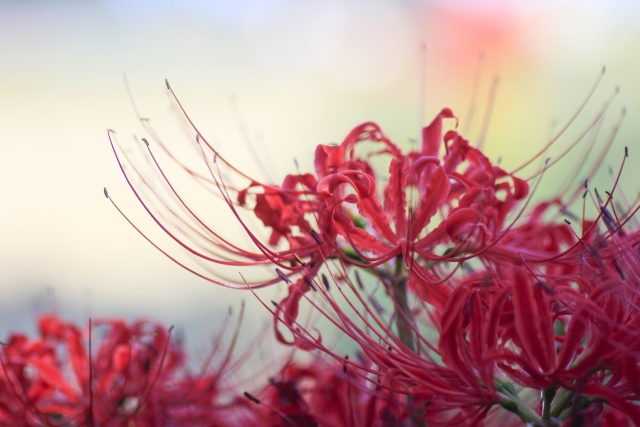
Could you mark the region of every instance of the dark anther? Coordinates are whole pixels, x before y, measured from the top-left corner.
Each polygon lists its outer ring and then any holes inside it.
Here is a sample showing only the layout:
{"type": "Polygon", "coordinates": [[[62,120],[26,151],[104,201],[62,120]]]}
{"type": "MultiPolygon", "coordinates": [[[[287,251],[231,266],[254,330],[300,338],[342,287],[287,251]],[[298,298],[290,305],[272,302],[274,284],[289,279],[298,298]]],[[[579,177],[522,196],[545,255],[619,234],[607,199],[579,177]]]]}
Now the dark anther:
{"type": "Polygon", "coordinates": [[[360,290],[364,290],[364,287],[359,275],[358,271],[356,269],[355,274],[356,281],[360,290]]]}
{"type": "Polygon", "coordinates": [[[165,79],[165,81],[167,88],[168,89],[170,90],[171,89],[169,84],[168,79],[165,79]]]}
{"type": "Polygon", "coordinates": [[[142,141],[147,145],[145,146],[149,147],[149,143],[147,139],[146,138],[142,138],[142,141]]]}
{"type": "Polygon", "coordinates": [[[278,309],[280,308],[278,303],[272,300],[271,299],[271,303],[278,309]]]}
{"type": "Polygon", "coordinates": [[[303,279],[308,286],[315,292],[317,292],[317,290],[314,285],[311,279],[307,276],[303,276],[303,279]]]}
{"type": "Polygon", "coordinates": [[[625,157],[628,157],[628,148],[629,147],[625,146],[625,157]]]}
{"type": "Polygon", "coordinates": [[[588,179],[589,178],[585,179],[584,183],[585,189],[588,189],[588,179]]]}
{"type": "Polygon", "coordinates": [[[619,275],[621,280],[624,281],[626,278],[626,276],[619,263],[617,259],[613,257],[612,261],[619,275]]]}
{"type": "Polygon", "coordinates": [[[616,221],[612,214],[611,213],[606,207],[602,206],[601,207],[601,211],[603,215],[602,217],[606,226],[611,233],[616,233],[614,232],[619,231],[622,235],[622,232],[617,225],[616,221]]]}
{"type": "Polygon", "coordinates": [[[108,192],[106,187],[104,187],[104,194],[106,198],[109,198],[108,192]]]}
{"type": "Polygon", "coordinates": [[[571,225],[571,223],[568,219],[564,219],[564,222],[568,224],[569,225],[571,225]]]}
{"type": "Polygon", "coordinates": [[[329,283],[327,278],[325,274],[324,273],[321,275],[321,279],[323,284],[327,291],[331,290],[330,289],[329,283]]]}
{"type": "Polygon", "coordinates": [[[260,400],[255,397],[249,393],[247,392],[245,392],[243,393],[246,398],[257,404],[261,404],[260,400]]]}
{"type": "Polygon", "coordinates": [[[310,233],[311,235],[314,239],[318,245],[322,245],[323,243],[316,231],[312,229],[311,228],[310,233]]]}
{"type": "Polygon", "coordinates": [[[293,283],[291,281],[280,269],[276,268],[275,270],[278,275],[285,283],[289,284],[293,283]]]}

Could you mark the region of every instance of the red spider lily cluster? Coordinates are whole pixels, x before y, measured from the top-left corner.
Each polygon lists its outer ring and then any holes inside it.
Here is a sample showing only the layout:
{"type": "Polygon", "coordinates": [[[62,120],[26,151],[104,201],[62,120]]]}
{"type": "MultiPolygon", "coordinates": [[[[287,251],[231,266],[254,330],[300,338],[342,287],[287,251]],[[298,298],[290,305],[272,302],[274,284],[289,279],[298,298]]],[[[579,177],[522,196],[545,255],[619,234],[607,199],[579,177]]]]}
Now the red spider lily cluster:
{"type": "Polygon", "coordinates": [[[379,409],[385,419],[393,419],[390,407],[391,399],[373,398],[363,380],[344,370],[336,371],[325,366],[303,366],[287,363],[266,382],[247,384],[251,391],[239,391],[241,384],[228,381],[229,376],[242,369],[246,361],[244,356],[232,359],[233,345],[223,354],[219,365],[210,366],[221,341],[217,340],[201,371],[193,375],[185,367],[186,353],[171,336],[172,329],[145,321],[128,322],[108,319],[90,323],[84,330],[53,315],[43,315],[39,320],[40,336],[32,340],[21,334],[13,334],[3,346],[0,362],[0,426],[124,426],[128,427],[167,426],[284,426],[353,425],[357,420],[372,425],[379,409]]]}
{"type": "MultiPolygon", "coordinates": [[[[182,267],[212,282],[251,290],[284,281],[288,287],[285,297],[263,305],[273,315],[275,335],[280,343],[312,354],[318,362],[307,366],[289,365],[258,395],[246,393],[244,397],[264,413],[261,425],[304,426],[479,426],[483,425],[586,426],[640,425],[640,297],[640,230],[634,218],[637,208],[627,200],[618,184],[628,153],[620,156],[621,166],[603,196],[588,184],[605,154],[572,190],[542,201],[533,196],[550,162],[528,177],[518,176],[522,168],[509,172],[495,164],[457,130],[457,119],[450,109],[443,109],[422,132],[420,145],[407,152],[391,141],[376,123],[368,122],[355,127],[339,145],[319,145],[315,152],[315,173],[288,174],[281,185],[264,183],[233,168],[190,122],[205,168],[202,174],[179,162],[146,121],[141,121],[153,142],[142,139],[159,181],[154,184],[138,166],[126,171],[113,141],[114,152],[131,189],[156,223],[202,264],[242,267],[238,284],[188,266],[152,242],[154,246],[182,267]],[[156,145],[200,184],[219,194],[251,241],[250,248],[232,242],[182,198],[151,150],[156,145]],[[309,310],[318,314],[355,348],[351,358],[338,353],[320,332],[299,315],[309,310]],[[271,235],[263,241],[244,219],[247,212],[255,214],[271,235]],[[255,283],[244,279],[245,267],[269,271],[269,278],[255,283]]],[[[581,136],[595,133],[602,123],[603,109],[581,136]]],[[[152,408],[154,393],[138,397],[152,408]]],[[[581,174],[579,169],[567,177],[569,185],[581,174]]],[[[616,127],[608,141],[607,150],[616,135],[616,127]]]]}
{"type": "Polygon", "coordinates": [[[7,426],[133,426],[194,425],[194,420],[201,419],[211,425],[249,425],[228,423],[227,421],[255,416],[245,409],[248,405],[242,399],[217,405],[218,399],[227,393],[219,369],[193,376],[181,371],[185,361],[184,351],[170,339],[171,331],[159,325],[141,321],[130,324],[120,320],[105,320],[96,322],[85,331],[54,316],[42,316],[39,321],[40,337],[32,340],[21,334],[13,334],[3,346],[0,376],[0,424],[7,426]],[[96,341],[95,331],[103,332],[103,336],[96,341]],[[91,354],[91,334],[93,330],[94,349],[91,354]],[[87,332],[90,347],[87,351],[87,332]]]}

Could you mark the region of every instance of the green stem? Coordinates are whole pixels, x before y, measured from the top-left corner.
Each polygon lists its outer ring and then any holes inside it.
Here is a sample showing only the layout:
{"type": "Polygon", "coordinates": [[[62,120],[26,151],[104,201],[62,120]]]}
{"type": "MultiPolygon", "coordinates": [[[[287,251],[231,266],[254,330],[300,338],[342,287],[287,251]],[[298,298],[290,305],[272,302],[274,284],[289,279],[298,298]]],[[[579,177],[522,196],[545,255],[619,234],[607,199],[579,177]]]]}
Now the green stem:
{"type": "Polygon", "coordinates": [[[413,331],[411,327],[410,321],[413,317],[407,301],[406,288],[406,278],[394,285],[392,283],[392,297],[394,300],[396,305],[395,310],[395,320],[398,336],[401,342],[407,346],[410,350],[414,352],[416,351],[413,331]]]}
{"type": "Polygon", "coordinates": [[[559,417],[560,415],[567,406],[567,405],[573,397],[573,393],[566,389],[561,388],[555,397],[551,406],[550,413],[551,417],[559,417]]]}
{"type": "Polygon", "coordinates": [[[541,421],[541,417],[533,410],[527,405],[519,399],[509,394],[497,392],[499,398],[498,402],[502,407],[511,412],[512,412],[522,419],[523,421],[533,423],[541,421]]]}
{"type": "Polygon", "coordinates": [[[402,257],[398,256],[396,259],[395,278],[397,280],[391,283],[391,296],[395,302],[395,320],[398,336],[401,342],[407,346],[411,351],[416,352],[414,333],[410,323],[413,319],[413,315],[409,307],[407,299],[406,279],[402,257]]]}

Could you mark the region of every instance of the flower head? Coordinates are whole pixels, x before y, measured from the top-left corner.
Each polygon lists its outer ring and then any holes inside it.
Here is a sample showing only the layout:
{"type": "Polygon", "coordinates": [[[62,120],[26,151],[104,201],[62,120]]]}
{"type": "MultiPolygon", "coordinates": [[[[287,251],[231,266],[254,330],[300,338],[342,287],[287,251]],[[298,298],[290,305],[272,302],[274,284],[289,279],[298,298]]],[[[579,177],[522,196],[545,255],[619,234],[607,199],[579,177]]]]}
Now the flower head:
{"type": "MultiPolygon", "coordinates": [[[[345,379],[349,392],[332,389],[332,400],[349,401],[348,412],[380,425],[466,425],[531,423],[536,426],[579,425],[592,416],[608,421],[624,419],[640,426],[640,412],[637,407],[640,358],[637,298],[640,281],[639,230],[629,222],[638,208],[614,204],[624,199],[618,184],[624,163],[604,199],[585,184],[581,214],[574,213],[581,190],[531,202],[544,171],[556,162],[547,163],[526,180],[493,163],[458,131],[455,114],[445,107],[423,131],[420,147],[405,152],[388,138],[377,124],[368,122],[355,127],[339,145],[318,145],[315,152],[315,173],[290,173],[279,186],[247,177],[225,161],[194,127],[195,139],[209,175],[199,174],[179,163],[198,182],[217,190],[250,238],[253,248],[242,247],[226,240],[192,210],[173,187],[147,145],[149,154],[178,210],[160,196],[137,169],[135,174],[152,193],[148,200],[125,172],[128,182],[153,219],[184,248],[201,260],[224,265],[273,268],[271,278],[254,283],[241,280],[238,286],[251,289],[283,281],[288,285],[286,297],[265,307],[273,314],[279,342],[329,356],[349,374],[345,379]],[[357,360],[341,356],[298,318],[302,306],[321,314],[360,351],[357,360]],[[270,233],[263,242],[243,218],[246,211],[253,212],[270,233]],[[586,205],[591,200],[596,213],[589,217],[586,205]],[[246,180],[245,185],[230,185],[238,178],[246,180]],[[161,209],[152,209],[154,199],[161,202],[161,209]]],[[[324,377],[314,370],[287,368],[261,398],[251,397],[271,410],[276,418],[297,425],[342,423],[357,426],[337,406],[328,408],[321,392],[324,377]],[[303,384],[314,383],[313,394],[305,393],[303,384]]],[[[207,274],[195,273],[213,282],[232,285],[207,274]]],[[[601,122],[604,109],[582,135],[601,122]]],[[[600,158],[587,178],[600,166],[600,158]]],[[[159,146],[175,158],[158,139],[159,146]]]]}

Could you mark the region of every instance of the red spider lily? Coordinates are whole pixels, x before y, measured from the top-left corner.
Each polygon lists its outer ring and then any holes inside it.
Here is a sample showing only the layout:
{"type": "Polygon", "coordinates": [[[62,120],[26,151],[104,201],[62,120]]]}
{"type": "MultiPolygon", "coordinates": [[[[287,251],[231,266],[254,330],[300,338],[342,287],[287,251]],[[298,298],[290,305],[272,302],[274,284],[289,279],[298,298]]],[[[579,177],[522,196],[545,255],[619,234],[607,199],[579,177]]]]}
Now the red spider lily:
{"type": "MultiPolygon", "coordinates": [[[[581,217],[572,212],[583,189],[530,203],[536,187],[528,184],[557,161],[553,160],[526,180],[499,167],[455,130],[444,131],[445,120],[456,119],[451,109],[443,109],[423,131],[419,149],[405,153],[371,121],[356,127],[339,145],[318,145],[315,154],[315,174],[288,174],[281,186],[263,183],[236,170],[193,128],[209,174],[199,174],[178,162],[196,181],[217,191],[252,240],[253,249],[230,243],[196,214],[169,181],[147,142],[148,153],[166,191],[164,197],[138,168],[125,176],[143,206],[172,239],[200,260],[231,266],[271,266],[275,272],[271,278],[254,283],[243,281],[238,286],[251,289],[282,281],[288,283],[288,295],[266,308],[273,314],[278,342],[331,356],[346,368],[343,377],[332,370],[324,376],[316,369],[288,367],[266,390],[245,396],[265,411],[266,425],[446,425],[450,426],[503,425],[565,426],[594,425],[591,418],[640,426],[638,296],[640,277],[640,232],[628,222],[637,212],[631,204],[625,212],[613,201],[625,200],[618,185],[623,166],[604,200],[586,186],[581,217]],[[298,317],[302,307],[317,311],[362,352],[360,360],[344,358],[324,342],[316,329],[303,325],[298,317]],[[249,210],[269,229],[270,237],[263,243],[242,218],[249,210]],[[245,185],[231,186],[230,172],[247,181],[245,185]],[[592,199],[598,215],[588,218],[585,206],[592,199]],[[562,215],[581,222],[579,234],[562,215]],[[324,398],[325,382],[338,384],[324,398]],[[369,273],[371,280],[363,281],[358,272],[369,273]]],[[[610,101],[560,158],[601,123],[610,101]]],[[[216,277],[196,272],[157,247],[174,261],[210,281],[234,287],[216,277]]],[[[145,120],[143,124],[162,149],[175,159],[145,120]]],[[[577,169],[567,177],[567,189],[581,170],[577,169]]],[[[601,158],[586,175],[588,181],[600,166],[601,158]]],[[[609,150],[617,131],[617,126],[606,144],[609,150]]]]}
{"type": "Polygon", "coordinates": [[[257,417],[249,404],[230,390],[222,379],[231,372],[229,353],[217,371],[204,370],[196,376],[184,371],[185,354],[178,345],[170,340],[171,331],[157,324],[140,321],[129,324],[120,320],[103,320],[95,323],[96,329],[104,329],[104,334],[96,351],[89,356],[84,335],[75,325],[61,321],[55,316],[42,316],[39,321],[41,338],[31,339],[15,333],[2,348],[0,378],[0,425],[15,426],[141,426],[200,425],[203,421],[211,425],[245,425],[257,417]]]}
{"type": "Polygon", "coordinates": [[[269,413],[265,412],[264,425],[269,426],[343,426],[348,427],[365,426],[370,427],[379,426],[404,425],[410,418],[404,396],[381,389],[370,389],[365,381],[346,367],[337,370],[335,366],[319,363],[304,366],[289,364],[258,394],[259,398],[252,395],[246,395],[250,400],[269,409],[269,413]]]}

